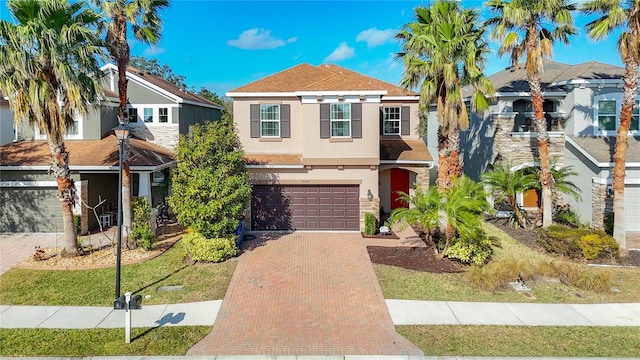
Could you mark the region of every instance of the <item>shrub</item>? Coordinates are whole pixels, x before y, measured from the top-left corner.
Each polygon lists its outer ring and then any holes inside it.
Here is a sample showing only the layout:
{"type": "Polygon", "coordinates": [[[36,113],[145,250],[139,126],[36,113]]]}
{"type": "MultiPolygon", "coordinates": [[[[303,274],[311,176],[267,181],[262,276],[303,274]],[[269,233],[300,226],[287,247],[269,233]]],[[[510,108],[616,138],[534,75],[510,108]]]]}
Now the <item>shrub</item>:
{"type": "Polygon", "coordinates": [[[605,214],[604,225],[604,230],[607,234],[612,235],[613,235],[614,221],[614,214],[613,212],[609,212],[605,214]]]}
{"type": "Polygon", "coordinates": [[[236,245],[236,235],[229,235],[224,237],[220,237],[208,239],[202,234],[195,232],[190,232],[182,237],[182,243],[186,252],[192,259],[197,261],[220,262],[236,255],[238,251],[236,245]]]}
{"type": "Polygon", "coordinates": [[[585,270],[580,273],[574,281],[573,285],[581,289],[589,291],[598,292],[608,292],[611,287],[611,274],[607,271],[593,271],[585,270]]]}
{"type": "Polygon", "coordinates": [[[444,255],[450,258],[457,259],[464,263],[471,263],[477,265],[485,264],[491,256],[493,252],[493,244],[491,239],[484,234],[479,234],[479,237],[465,237],[456,239],[447,249],[444,255]]]}
{"type": "Polygon", "coordinates": [[[553,217],[554,221],[559,223],[565,225],[578,228],[582,228],[585,226],[581,223],[579,215],[568,207],[562,207],[556,211],[553,217]]]}
{"type": "Polygon", "coordinates": [[[150,226],[151,210],[149,203],[145,197],[135,197],[132,202],[132,231],[130,237],[133,242],[134,246],[139,246],[146,250],[152,250],[155,236],[150,226]]]}
{"type": "Polygon", "coordinates": [[[582,251],[583,256],[588,260],[591,260],[599,258],[617,258],[619,255],[619,246],[613,237],[603,234],[594,233],[583,236],[579,239],[579,245],[582,251]]]}
{"type": "Polygon", "coordinates": [[[376,224],[377,220],[374,213],[370,212],[366,212],[368,213],[365,213],[365,225],[364,229],[365,235],[369,235],[370,236],[375,234],[376,232],[376,224]]]}
{"type": "Polygon", "coordinates": [[[465,274],[464,279],[473,287],[481,290],[492,291],[498,290],[507,286],[509,282],[515,281],[520,277],[525,281],[530,280],[536,277],[535,266],[528,261],[515,259],[510,259],[493,262],[484,266],[474,266],[465,274]]]}
{"type": "Polygon", "coordinates": [[[234,232],[238,225],[238,219],[242,218],[251,196],[250,176],[244,161],[244,154],[235,130],[232,118],[224,118],[219,121],[193,125],[188,134],[181,135],[176,149],[177,167],[172,174],[172,194],[168,199],[178,222],[210,238],[224,237],[234,232]]]}

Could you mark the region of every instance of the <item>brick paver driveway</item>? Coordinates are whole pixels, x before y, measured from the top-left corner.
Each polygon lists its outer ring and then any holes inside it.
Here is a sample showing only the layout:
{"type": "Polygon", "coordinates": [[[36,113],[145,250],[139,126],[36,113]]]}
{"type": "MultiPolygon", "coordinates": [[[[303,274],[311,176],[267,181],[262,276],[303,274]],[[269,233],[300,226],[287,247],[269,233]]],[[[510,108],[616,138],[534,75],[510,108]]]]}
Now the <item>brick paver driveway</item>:
{"type": "Polygon", "coordinates": [[[348,355],[352,354],[371,355],[422,355],[420,350],[396,333],[387,309],[363,240],[358,233],[297,233],[282,235],[263,235],[257,240],[245,243],[251,247],[241,257],[211,333],[189,350],[188,355],[274,354],[284,355],[348,355]]]}

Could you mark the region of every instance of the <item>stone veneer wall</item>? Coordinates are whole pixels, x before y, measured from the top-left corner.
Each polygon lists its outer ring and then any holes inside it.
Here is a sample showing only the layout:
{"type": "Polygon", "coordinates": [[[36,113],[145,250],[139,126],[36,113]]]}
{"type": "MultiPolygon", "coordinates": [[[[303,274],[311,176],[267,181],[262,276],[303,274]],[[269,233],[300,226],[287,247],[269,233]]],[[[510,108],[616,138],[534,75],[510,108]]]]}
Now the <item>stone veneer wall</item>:
{"type": "MultiPolygon", "coordinates": [[[[500,115],[495,118],[494,155],[494,159],[510,162],[512,166],[516,166],[525,163],[531,162],[538,157],[538,142],[536,136],[523,133],[523,136],[514,136],[512,131],[515,115],[510,114],[500,115]]],[[[549,153],[551,159],[557,158],[557,166],[564,166],[564,155],[565,139],[563,135],[562,137],[549,137],[549,153]]]]}
{"type": "Polygon", "coordinates": [[[178,125],[153,125],[145,124],[145,126],[136,126],[131,128],[131,132],[137,137],[163,147],[172,151],[174,151],[179,139],[179,132],[178,125]]]}
{"type": "Polygon", "coordinates": [[[591,226],[596,229],[605,230],[605,224],[606,214],[613,212],[613,198],[607,194],[607,184],[592,183],[592,222],[591,226]]]}
{"type": "Polygon", "coordinates": [[[416,183],[420,189],[425,190],[429,187],[429,168],[425,167],[419,167],[414,168],[410,168],[410,170],[416,173],[416,183]]]}
{"type": "Polygon", "coordinates": [[[379,198],[374,198],[370,201],[366,198],[360,198],[360,231],[364,231],[364,224],[365,214],[368,212],[372,212],[375,216],[379,223],[380,220],[380,202],[379,198]]]}

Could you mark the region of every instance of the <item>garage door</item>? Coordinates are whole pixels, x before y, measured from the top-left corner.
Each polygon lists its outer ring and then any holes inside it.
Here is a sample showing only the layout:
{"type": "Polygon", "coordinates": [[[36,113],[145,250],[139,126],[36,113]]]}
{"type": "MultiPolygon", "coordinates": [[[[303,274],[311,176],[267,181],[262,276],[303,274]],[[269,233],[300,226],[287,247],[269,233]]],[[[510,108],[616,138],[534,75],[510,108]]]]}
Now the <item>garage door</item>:
{"type": "Polygon", "coordinates": [[[61,208],[57,197],[57,188],[37,187],[31,188],[27,187],[15,188],[0,188],[0,232],[7,232],[11,233],[22,232],[63,232],[61,208]]]}
{"type": "Polygon", "coordinates": [[[359,205],[359,185],[322,185],[318,186],[296,185],[289,186],[277,185],[255,185],[253,189],[252,204],[252,230],[359,230],[360,226],[359,205]]]}
{"type": "Polygon", "coordinates": [[[624,201],[625,223],[625,231],[638,232],[640,231],[640,202],[637,200],[640,199],[640,185],[634,184],[626,184],[624,192],[624,201]]]}

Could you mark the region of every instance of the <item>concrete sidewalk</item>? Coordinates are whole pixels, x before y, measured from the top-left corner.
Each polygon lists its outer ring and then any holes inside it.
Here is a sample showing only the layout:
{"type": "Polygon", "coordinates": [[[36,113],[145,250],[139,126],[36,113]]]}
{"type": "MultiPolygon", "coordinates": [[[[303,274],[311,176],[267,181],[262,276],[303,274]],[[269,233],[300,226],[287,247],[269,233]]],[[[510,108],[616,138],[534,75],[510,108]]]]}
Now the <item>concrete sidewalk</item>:
{"type": "MultiPolygon", "coordinates": [[[[640,326],[640,303],[608,304],[558,304],[461,302],[397,300],[386,300],[394,325],[499,325],[532,326],[640,326]]],[[[107,307],[17,306],[0,305],[0,328],[61,328],[72,329],[95,328],[123,328],[125,312],[107,307]]],[[[180,326],[208,326],[213,325],[223,300],[165,305],[143,305],[142,309],[132,311],[132,327],[180,326]]]]}

